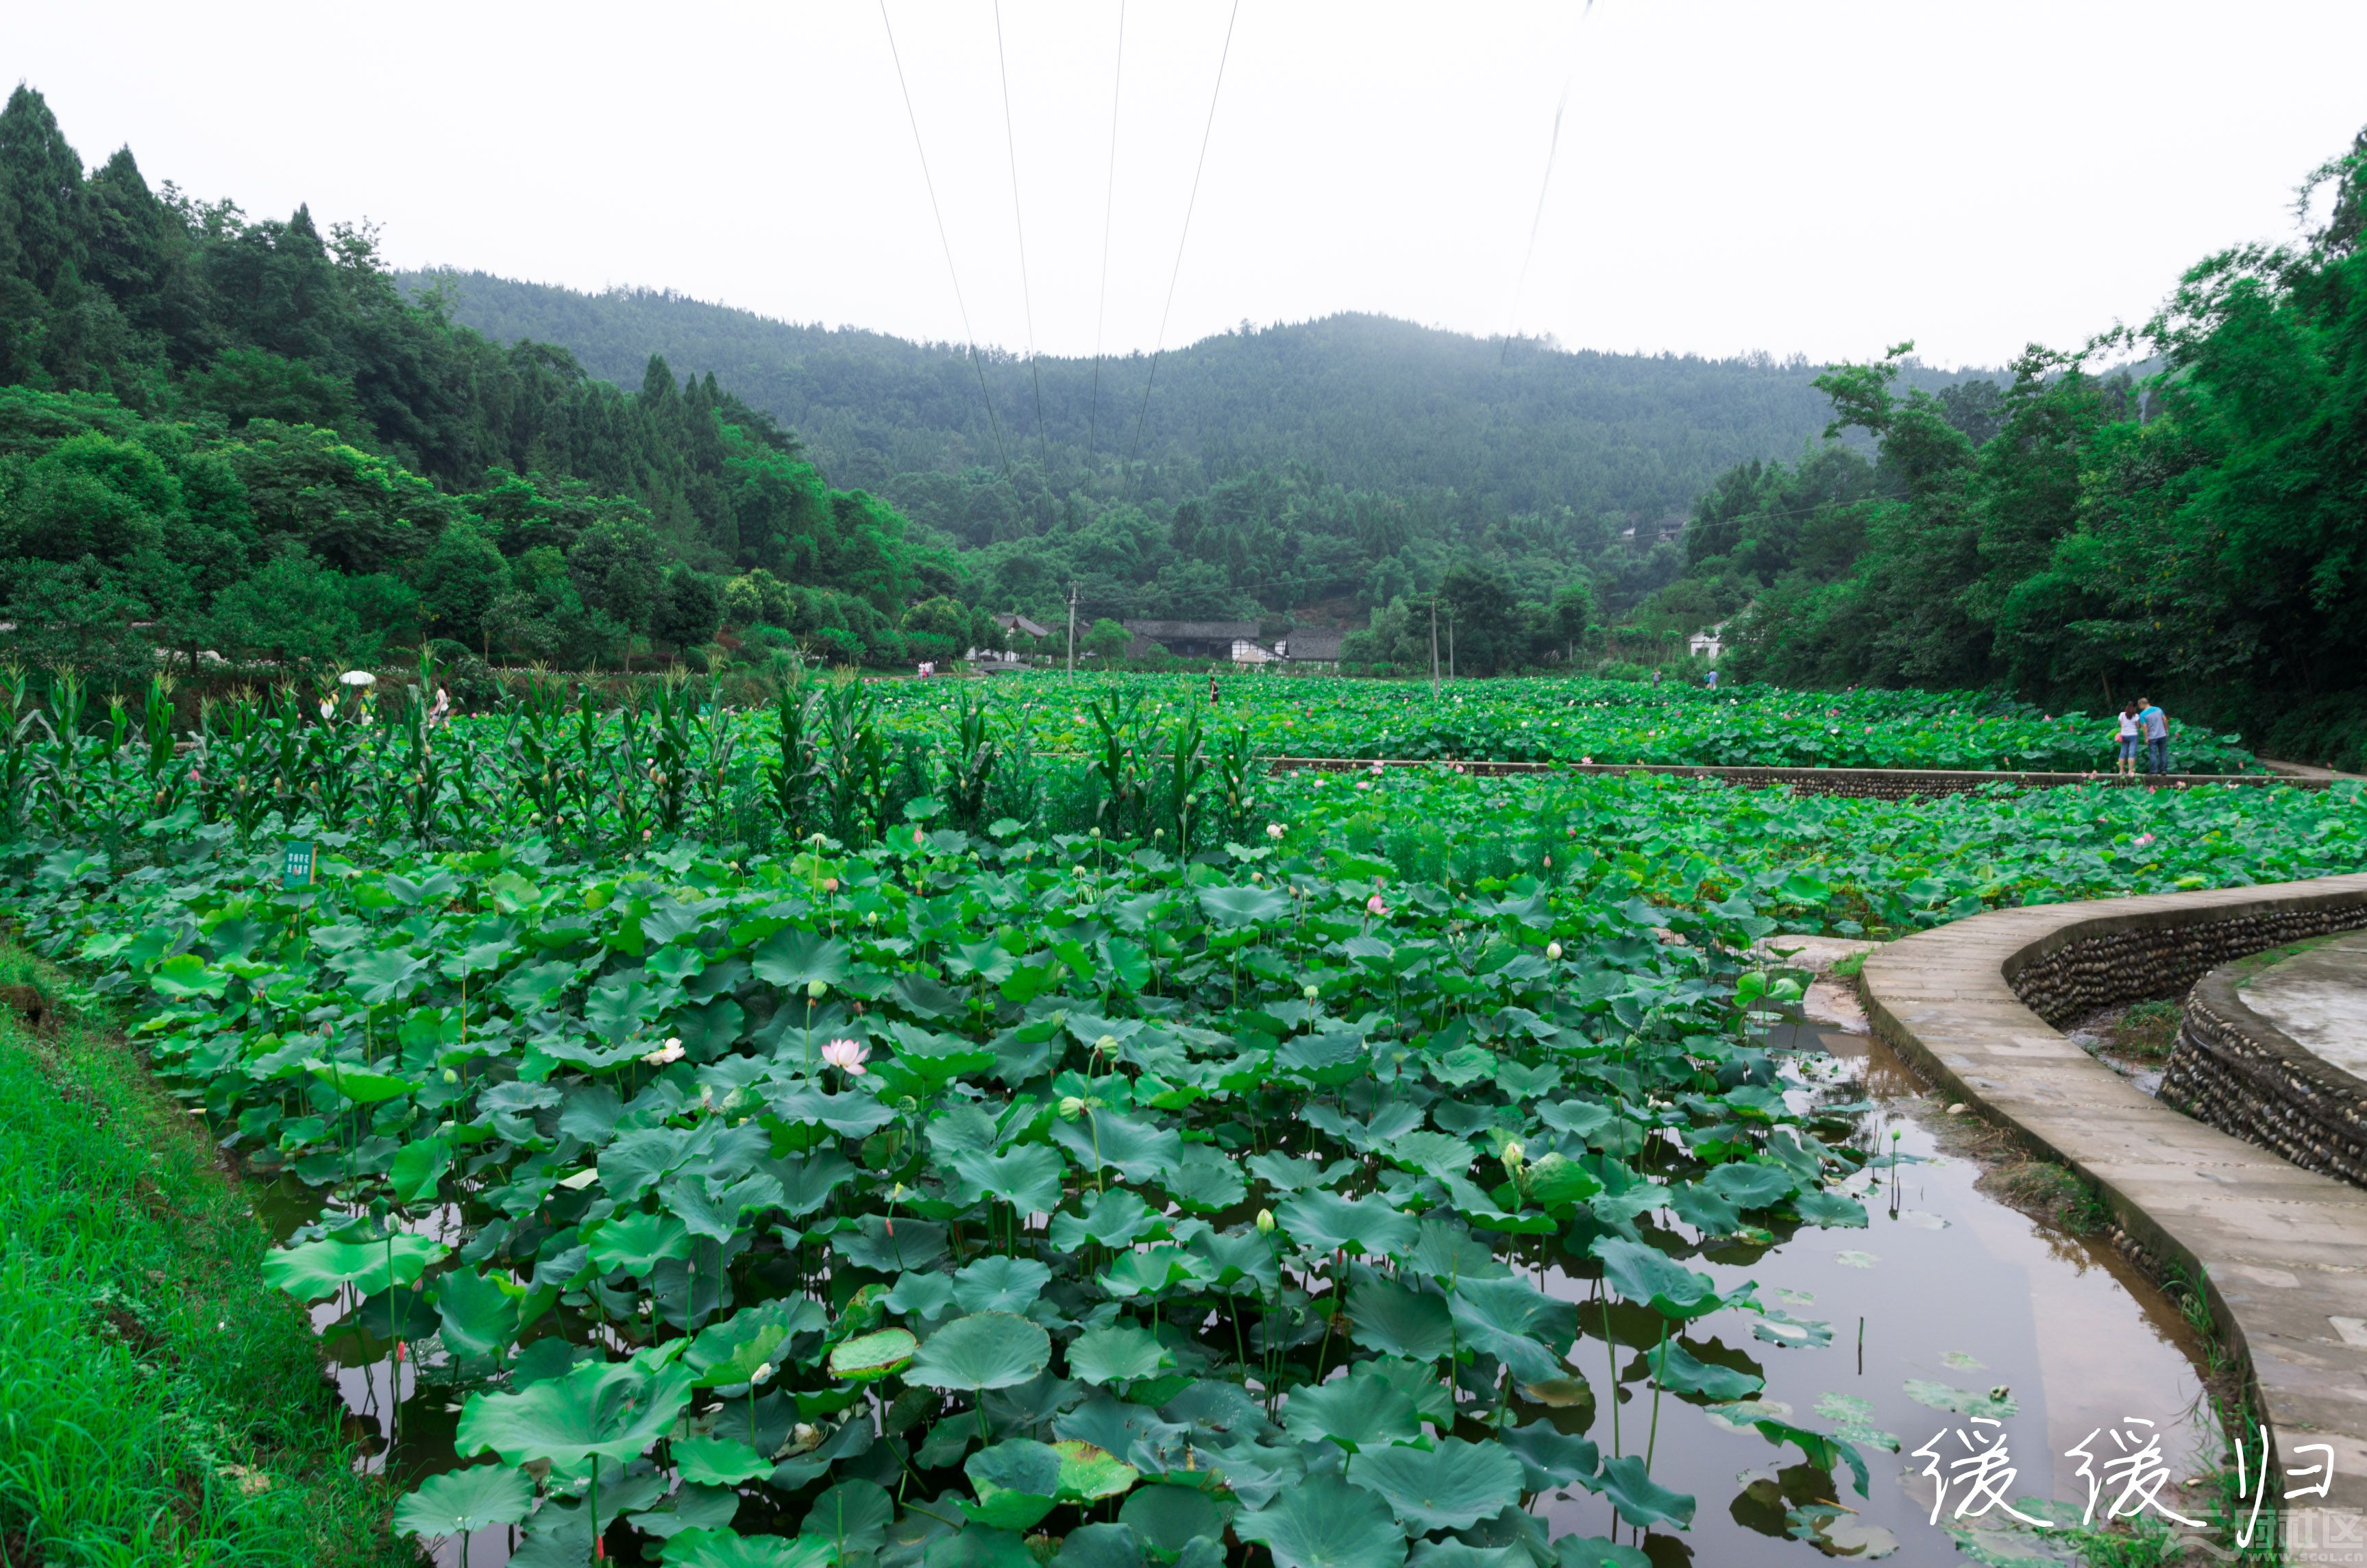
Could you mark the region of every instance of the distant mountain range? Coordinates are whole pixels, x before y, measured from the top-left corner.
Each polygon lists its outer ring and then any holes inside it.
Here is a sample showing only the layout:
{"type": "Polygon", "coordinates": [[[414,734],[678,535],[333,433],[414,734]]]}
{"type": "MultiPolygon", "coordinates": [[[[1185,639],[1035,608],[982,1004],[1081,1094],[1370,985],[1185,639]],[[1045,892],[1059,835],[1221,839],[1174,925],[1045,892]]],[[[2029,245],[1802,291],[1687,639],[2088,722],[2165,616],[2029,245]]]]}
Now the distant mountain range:
{"type": "MultiPolygon", "coordinates": [[[[836,485],[885,489],[896,474],[979,467],[1045,469],[1055,489],[1114,490],[1140,435],[1136,494],[1188,494],[1234,472],[1291,465],[1352,490],[1455,492],[1504,511],[1659,517],[1684,511],[1716,475],[1739,460],[1791,455],[1820,437],[1829,412],[1807,361],[1567,352],[1529,339],[1487,340],[1365,313],[1215,335],[1164,354],[1144,414],[1150,358],[1138,353],[1101,361],[1085,358],[1041,358],[1042,429],[1036,428],[1036,390],[1025,357],[987,350],[976,367],[961,346],[913,342],[870,331],[795,324],[665,292],[629,289],[593,294],[466,270],[402,273],[406,290],[443,291],[454,319],[502,343],[528,337],[568,348],[592,375],[637,388],[651,355],[663,356],[676,374],[714,372],[722,387],[792,426],[836,485]]],[[[1920,371],[1912,379],[1935,387],[1982,373],[1920,371]]]]}

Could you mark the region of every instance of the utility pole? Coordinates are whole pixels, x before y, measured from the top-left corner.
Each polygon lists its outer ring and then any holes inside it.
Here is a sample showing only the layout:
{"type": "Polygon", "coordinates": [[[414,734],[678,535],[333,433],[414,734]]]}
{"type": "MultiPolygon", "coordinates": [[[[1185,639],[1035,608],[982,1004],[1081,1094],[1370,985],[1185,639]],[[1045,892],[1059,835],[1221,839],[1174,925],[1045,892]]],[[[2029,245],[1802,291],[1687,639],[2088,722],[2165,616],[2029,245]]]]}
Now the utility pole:
{"type": "Polygon", "coordinates": [[[1435,594],[1431,598],[1431,646],[1433,668],[1433,694],[1434,700],[1439,695],[1440,664],[1437,628],[1437,605],[1435,594]]]}
{"type": "Polygon", "coordinates": [[[1448,657],[1447,678],[1455,679],[1455,625],[1450,608],[1448,619],[1448,657]]]}
{"type": "Polygon", "coordinates": [[[1075,628],[1077,596],[1077,585],[1072,582],[1068,599],[1067,653],[1067,673],[1073,676],[1075,652],[1075,628]]]}

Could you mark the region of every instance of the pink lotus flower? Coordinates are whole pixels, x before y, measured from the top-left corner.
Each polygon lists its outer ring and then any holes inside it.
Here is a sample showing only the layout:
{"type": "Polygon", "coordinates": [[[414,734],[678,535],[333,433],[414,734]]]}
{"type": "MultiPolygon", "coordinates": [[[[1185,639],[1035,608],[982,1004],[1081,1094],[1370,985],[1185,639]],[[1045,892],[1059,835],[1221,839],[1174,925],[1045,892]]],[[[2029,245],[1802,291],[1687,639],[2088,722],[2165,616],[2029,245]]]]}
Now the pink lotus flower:
{"type": "Polygon", "coordinates": [[[2156,835],[2149,832],[2136,838],[2134,842],[2135,846],[2140,847],[2153,844],[2156,840],[2156,835]]]}
{"type": "Polygon", "coordinates": [[[1387,911],[1383,896],[1376,892],[1366,902],[1365,907],[1368,914],[1376,916],[1386,915],[1387,911]]]}
{"type": "Polygon", "coordinates": [[[866,1070],[863,1064],[868,1054],[867,1047],[851,1039],[832,1039],[823,1046],[821,1053],[825,1062],[850,1075],[866,1075],[866,1070]]]}
{"type": "Polygon", "coordinates": [[[678,1037],[668,1039],[662,1047],[644,1055],[644,1062],[652,1065],[663,1066],[682,1059],[686,1054],[678,1037]]]}

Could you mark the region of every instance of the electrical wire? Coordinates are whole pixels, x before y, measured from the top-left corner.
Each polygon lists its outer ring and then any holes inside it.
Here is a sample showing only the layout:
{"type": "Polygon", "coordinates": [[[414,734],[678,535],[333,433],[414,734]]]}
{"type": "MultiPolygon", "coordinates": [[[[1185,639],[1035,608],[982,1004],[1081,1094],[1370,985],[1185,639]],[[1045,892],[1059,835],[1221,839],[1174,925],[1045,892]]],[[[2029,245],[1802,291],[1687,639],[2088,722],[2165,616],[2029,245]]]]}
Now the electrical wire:
{"type": "Polygon", "coordinates": [[[1092,397],[1089,415],[1088,464],[1097,457],[1098,386],[1102,363],[1106,302],[1106,285],[1114,210],[1115,165],[1122,91],[1126,0],[1119,0],[1116,60],[1114,80],[1109,156],[1105,186],[1104,236],[1102,256],[1092,397]]]}
{"type": "Polygon", "coordinates": [[[1036,430],[1047,484],[1051,482],[1048,438],[1046,435],[1040,378],[1032,316],[1032,293],[1029,282],[1010,96],[999,0],[993,2],[999,74],[1006,133],[1006,149],[1011,183],[1022,283],[1024,317],[1026,330],[1036,430]]]}
{"type": "MultiPolygon", "coordinates": [[[[1574,57],[1557,100],[1537,203],[1508,315],[1500,355],[1500,368],[1509,352],[1509,344],[1530,268],[1549,191],[1565,111],[1575,76],[1576,62],[1574,57]]],[[[1580,28],[1591,12],[1593,0],[1587,0],[1580,19],[1580,28]]]]}
{"type": "Polygon", "coordinates": [[[1150,401],[1163,345],[1190,226],[1208,149],[1231,41],[1240,7],[1240,0],[1233,0],[1200,148],[1179,241],[1178,248],[1147,380],[1127,474],[1127,489],[1130,491],[1135,463],[1138,460],[1150,401]]]}
{"type": "Polygon", "coordinates": [[[947,232],[926,158],[923,142],[889,19],[887,0],[878,0],[879,10],[912,132],[927,193],[938,230],[968,348],[1002,472],[1008,476],[1009,460],[977,348],[947,232]]]}

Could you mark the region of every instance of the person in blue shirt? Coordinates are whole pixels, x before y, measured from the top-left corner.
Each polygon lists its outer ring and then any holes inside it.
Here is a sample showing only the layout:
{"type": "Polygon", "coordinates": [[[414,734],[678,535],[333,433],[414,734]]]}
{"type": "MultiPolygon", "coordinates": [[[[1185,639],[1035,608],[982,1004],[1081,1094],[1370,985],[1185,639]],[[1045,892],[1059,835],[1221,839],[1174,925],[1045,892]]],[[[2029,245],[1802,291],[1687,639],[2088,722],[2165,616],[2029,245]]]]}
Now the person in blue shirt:
{"type": "Polygon", "coordinates": [[[1706,684],[1708,689],[1715,690],[1717,685],[1718,674],[1716,669],[1713,668],[1707,672],[1706,684]]]}
{"type": "Polygon", "coordinates": [[[2147,698],[2139,697],[2140,710],[2136,716],[2147,749],[2148,771],[2156,776],[2169,774],[2169,732],[2165,711],[2147,698]]]}

